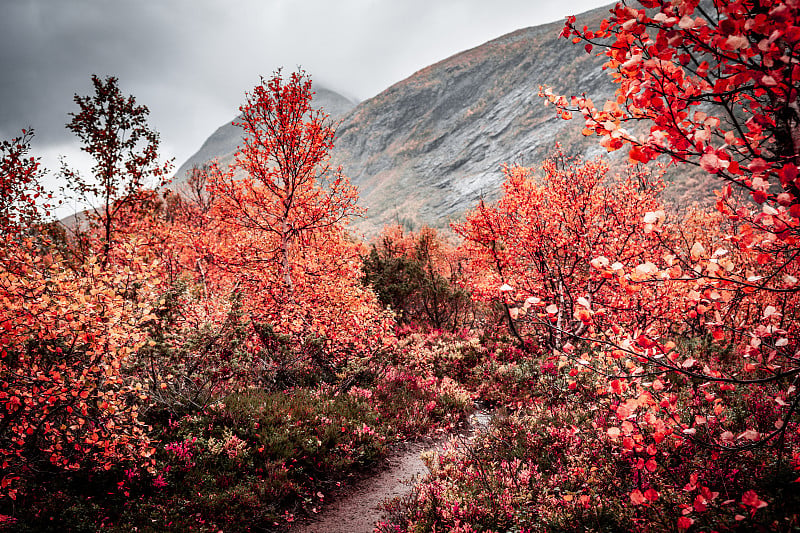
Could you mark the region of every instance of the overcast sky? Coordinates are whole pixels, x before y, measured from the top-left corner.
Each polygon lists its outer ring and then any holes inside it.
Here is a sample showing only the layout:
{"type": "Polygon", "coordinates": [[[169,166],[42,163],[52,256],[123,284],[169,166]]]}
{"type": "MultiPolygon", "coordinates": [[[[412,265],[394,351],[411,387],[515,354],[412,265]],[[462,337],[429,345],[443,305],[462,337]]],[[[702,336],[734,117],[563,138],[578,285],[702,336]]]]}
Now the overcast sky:
{"type": "Polygon", "coordinates": [[[162,157],[175,159],[176,168],[200,147],[204,140],[222,123],[233,118],[245,95],[259,80],[281,66],[290,71],[301,65],[317,83],[357,100],[368,99],[423,67],[517,29],[554,21],[609,3],[604,0],[390,0],[0,0],[0,138],[17,136],[22,127],[35,127],[34,151],[53,173],[62,154],[78,169],[90,169],[71,133],[66,130],[67,114],[76,110],[73,94],[91,95],[90,74],[118,76],[121,89],[151,109],[149,125],[161,133],[162,157]]]}

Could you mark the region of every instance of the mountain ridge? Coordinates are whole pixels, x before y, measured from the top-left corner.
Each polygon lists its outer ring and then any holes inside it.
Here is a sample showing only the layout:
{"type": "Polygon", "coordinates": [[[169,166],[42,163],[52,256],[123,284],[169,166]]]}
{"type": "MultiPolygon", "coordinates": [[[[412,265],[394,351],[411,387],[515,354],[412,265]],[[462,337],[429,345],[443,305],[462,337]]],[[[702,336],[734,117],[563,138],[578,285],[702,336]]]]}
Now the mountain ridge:
{"type": "MultiPolygon", "coordinates": [[[[425,224],[442,227],[455,220],[481,197],[496,198],[503,180],[501,168],[504,163],[537,164],[553,151],[557,137],[568,151],[590,157],[604,151],[593,140],[583,139],[580,125],[560,120],[538,95],[539,85],[555,84],[549,74],[571,67],[555,89],[567,93],[588,85],[600,96],[610,96],[613,90],[605,81],[602,71],[602,61],[565,41],[558,42],[563,23],[556,22],[517,30],[428,66],[360,104],[345,117],[338,131],[333,156],[360,191],[362,202],[369,209],[366,219],[356,226],[368,233],[387,223],[404,222],[411,226],[425,224]]],[[[608,8],[600,8],[579,16],[589,24],[598,24],[608,8]]]]}
{"type": "MultiPolygon", "coordinates": [[[[498,197],[504,177],[502,171],[503,164],[519,164],[535,167],[554,151],[558,141],[565,153],[589,158],[606,153],[596,138],[583,136],[581,121],[562,121],[538,94],[540,85],[550,85],[556,93],[569,94],[587,93],[597,102],[613,96],[614,87],[602,67],[606,57],[594,55],[560,37],[562,21],[519,29],[423,68],[378,94],[332,117],[338,124],[332,158],[359,189],[361,205],[367,208],[367,214],[352,225],[357,231],[372,237],[386,224],[401,223],[414,229],[424,224],[444,229],[482,198],[490,202],[498,197]]],[[[579,24],[595,28],[608,13],[608,5],[576,16],[579,24]]],[[[677,180],[685,190],[699,185],[690,171],[677,180]]],[[[625,150],[606,154],[612,163],[624,161],[625,150]]],[[[232,162],[233,152],[215,154],[223,162],[232,162]]],[[[331,90],[330,100],[339,101],[331,90]]]]}

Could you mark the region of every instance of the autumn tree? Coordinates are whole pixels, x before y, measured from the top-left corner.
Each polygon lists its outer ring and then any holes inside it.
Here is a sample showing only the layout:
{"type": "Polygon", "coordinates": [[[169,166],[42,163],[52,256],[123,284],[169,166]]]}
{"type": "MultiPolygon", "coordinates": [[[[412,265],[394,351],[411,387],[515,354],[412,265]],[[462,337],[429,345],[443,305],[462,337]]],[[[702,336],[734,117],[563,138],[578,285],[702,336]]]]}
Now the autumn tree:
{"type": "MultiPolygon", "coordinates": [[[[798,83],[800,79],[798,9],[796,3],[780,1],[684,2],[646,0],[639,9],[619,1],[599,28],[578,27],[570,16],[562,34],[584,44],[589,52],[598,47],[607,58],[605,68],[617,85],[616,98],[597,107],[587,96],[566,97],[541,89],[564,119],[578,114],[585,123],[584,135],[599,135],[609,151],[627,147],[631,161],[645,163],[663,154],[673,163],[694,165],[720,180],[715,213],[695,213],[683,221],[672,215],[652,226],[663,255],[614,273],[603,256],[589,259],[596,276],[607,276],[620,291],[631,284],[666,291],[672,306],[684,312],[676,321],[657,323],[647,309],[639,309],[641,328],[595,326],[600,335],[586,336],[583,340],[601,344],[624,371],[615,373],[612,391],[621,398],[616,408],[618,422],[643,421],[657,432],[659,446],[667,436],[674,446],[685,450],[709,447],[731,462],[731,472],[755,450],[770,445],[776,481],[787,466],[799,466],[797,434],[800,395],[797,390],[800,305],[798,229],[798,83]],[[682,238],[671,242],[661,236],[670,228],[682,238]],[[644,268],[649,276],[636,280],[635,271],[644,268]]],[[[705,492],[677,524],[683,530],[692,525],[691,512],[702,513],[715,492],[692,481],[686,487],[705,492]]],[[[742,505],[752,511],[770,505],[744,484],[740,487],[742,505]]],[[[647,442],[638,428],[628,431],[617,426],[609,436],[647,442]]],[[[647,505],[640,492],[631,494],[631,499],[647,505]]],[[[749,483],[765,482],[760,473],[749,483]]],[[[646,214],[638,224],[651,224],[646,214]]]]}
{"type": "MultiPolygon", "coordinates": [[[[335,132],[325,112],[312,107],[311,79],[303,72],[297,72],[284,79],[279,70],[271,78],[262,80],[247,97],[238,123],[244,130],[244,143],[228,171],[210,172],[207,192],[215,200],[207,214],[210,223],[205,237],[196,240],[206,247],[197,253],[206,266],[215,291],[242,293],[245,310],[254,322],[273,328],[277,334],[292,336],[299,346],[308,346],[311,338],[324,339],[327,354],[337,361],[356,353],[368,353],[370,344],[378,342],[389,326],[376,304],[375,294],[361,284],[359,247],[346,233],[344,224],[359,213],[356,189],[329,158],[335,132]]],[[[315,356],[318,366],[329,365],[315,356]]]]}
{"type": "Polygon", "coordinates": [[[119,225],[118,216],[121,211],[137,204],[139,192],[146,186],[159,187],[165,185],[171,163],[159,163],[159,134],[147,124],[149,109],[145,106],[137,104],[133,96],[124,96],[118,85],[118,78],[111,76],[102,79],[95,75],[91,78],[95,93],[89,96],[74,95],[74,101],[79,107],[78,113],[69,113],[72,118],[66,127],[75,134],[82,143],[82,150],[94,158],[93,177],[86,178],[64,165],[62,172],[72,190],[86,203],[91,206],[91,220],[100,227],[103,262],[107,261],[119,225]]]}
{"type": "Polygon", "coordinates": [[[259,251],[252,259],[258,261],[275,261],[280,264],[286,296],[292,299],[295,285],[291,260],[297,241],[308,237],[316,231],[333,227],[359,213],[356,190],[338,168],[332,167],[330,157],[335,131],[326,112],[311,107],[313,93],[310,78],[302,71],[292,73],[288,80],[283,79],[279,69],[269,80],[262,79],[240,108],[242,115],[238,124],[244,131],[244,144],[236,155],[235,169],[245,174],[240,180],[231,173],[226,180],[218,179],[209,187],[219,198],[219,214],[227,223],[271,237],[275,243],[273,248],[259,251]]]}
{"type": "Polygon", "coordinates": [[[610,263],[625,264],[644,262],[648,250],[656,240],[637,221],[648,213],[655,217],[663,217],[663,212],[657,199],[661,183],[646,172],[631,170],[629,176],[610,177],[608,165],[600,160],[586,162],[569,158],[559,151],[542,164],[542,178],[537,178],[533,170],[521,167],[505,167],[504,195],[495,205],[481,203],[467,215],[464,223],[454,225],[454,230],[465,239],[462,245],[464,255],[471,258],[470,288],[477,299],[499,305],[509,329],[523,345],[527,339],[551,351],[561,351],[572,336],[586,333],[590,315],[601,308],[618,313],[617,320],[629,320],[627,309],[631,304],[618,299],[619,294],[605,279],[593,277],[587,258],[605,256],[610,263]]]}
{"type": "Polygon", "coordinates": [[[45,192],[40,182],[42,174],[39,161],[30,155],[30,144],[34,134],[33,130],[22,130],[22,135],[13,139],[0,141],[0,235],[17,234],[26,230],[34,223],[41,221],[42,215],[48,216],[47,208],[51,207],[48,203],[53,196],[45,192]]]}

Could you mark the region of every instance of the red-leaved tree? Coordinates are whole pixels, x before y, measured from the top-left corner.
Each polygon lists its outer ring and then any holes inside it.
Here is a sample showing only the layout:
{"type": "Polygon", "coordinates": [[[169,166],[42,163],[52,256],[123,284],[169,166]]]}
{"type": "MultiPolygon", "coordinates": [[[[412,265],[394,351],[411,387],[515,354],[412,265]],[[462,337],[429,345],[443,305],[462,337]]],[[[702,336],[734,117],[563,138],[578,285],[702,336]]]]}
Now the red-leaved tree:
{"type": "Polygon", "coordinates": [[[549,350],[561,350],[571,336],[587,333],[595,310],[616,314],[619,321],[631,320],[631,301],[623,301],[607,279],[593,277],[587,258],[603,256],[608,264],[645,263],[655,240],[653,233],[634,221],[650,213],[654,218],[663,217],[663,211],[657,199],[661,186],[659,180],[644,172],[632,170],[626,178],[610,177],[608,166],[600,160],[586,162],[570,159],[558,152],[542,164],[543,178],[538,179],[532,170],[520,167],[505,167],[504,196],[494,205],[481,204],[468,214],[465,223],[453,226],[464,239],[465,255],[471,258],[474,274],[471,279],[473,294],[481,300],[500,304],[512,332],[521,341],[531,333],[530,327],[535,326],[535,343],[549,350]]]}
{"type": "MultiPolygon", "coordinates": [[[[598,334],[581,338],[607,348],[610,356],[627,362],[611,390],[621,397],[617,412],[618,422],[646,422],[632,431],[609,428],[610,437],[642,439],[641,427],[661,419],[658,442],[667,437],[688,453],[704,445],[742,463],[760,446],[775,446],[776,473],[787,456],[791,465],[800,466],[797,437],[800,396],[797,390],[800,305],[798,227],[800,208],[798,201],[800,48],[799,5],[789,1],[699,1],[642,0],[640,9],[619,1],[599,28],[578,28],[570,16],[562,35],[584,43],[588,52],[600,47],[608,58],[605,67],[617,87],[616,98],[597,107],[587,96],[564,97],[542,89],[564,119],[579,113],[585,123],[584,134],[602,136],[602,144],[611,151],[628,146],[631,161],[645,163],[663,154],[673,163],[694,165],[721,180],[715,214],[697,213],[684,220],[655,220],[647,214],[638,221],[658,235],[660,252],[650,262],[613,272],[604,257],[587,258],[598,276],[608,276],[620,291],[634,283],[649,290],[656,286],[683,315],[671,322],[655,322],[647,306],[638,309],[640,328],[610,327],[614,321],[592,319],[598,334]],[[646,269],[648,275],[637,280],[636,269],[646,269]],[[622,401],[634,389],[635,396],[622,401]]],[[[766,506],[751,489],[742,495],[742,505],[757,508],[766,506]]],[[[695,505],[695,512],[705,512],[705,505],[695,505]]],[[[692,522],[684,516],[683,528],[692,522]]]]}
{"type": "Polygon", "coordinates": [[[312,97],[311,80],[304,72],[295,72],[285,80],[279,71],[267,80],[262,79],[241,107],[240,125],[244,131],[244,144],[237,153],[235,163],[226,171],[213,171],[208,174],[208,192],[214,201],[207,213],[210,229],[201,240],[207,248],[200,255],[209,262],[210,274],[221,291],[239,292],[245,295],[245,310],[255,322],[267,324],[281,334],[293,336],[302,344],[310,337],[324,338],[327,347],[337,353],[335,359],[367,347],[387,333],[389,325],[378,310],[374,293],[360,284],[360,260],[358,246],[345,234],[345,224],[362,211],[356,204],[358,191],[329,159],[335,132],[326,113],[311,106],[312,97]]]}
{"type": "Polygon", "coordinates": [[[140,204],[139,193],[146,187],[160,187],[167,183],[167,174],[171,167],[171,162],[159,163],[158,149],[160,141],[158,132],[149,127],[146,120],[150,110],[145,106],[137,104],[133,96],[124,96],[119,87],[117,77],[110,76],[103,80],[93,74],[92,82],[95,93],[89,96],[74,95],[74,99],[79,108],[78,113],[71,113],[72,119],[66,126],[82,141],[82,150],[94,158],[93,176],[87,178],[64,165],[62,172],[70,187],[86,204],[90,205],[89,221],[101,229],[95,236],[101,247],[104,265],[115,241],[115,234],[119,228],[124,226],[119,220],[122,213],[140,204]]]}
{"type": "Polygon", "coordinates": [[[40,182],[42,171],[38,160],[30,155],[30,144],[34,134],[32,130],[22,130],[22,136],[0,142],[0,235],[5,236],[18,234],[29,228],[32,224],[41,220],[42,211],[47,216],[51,195],[45,192],[40,182]]]}
{"type": "Polygon", "coordinates": [[[216,207],[218,215],[228,226],[257,232],[258,243],[241,242],[242,262],[277,262],[280,266],[286,298],[292,299],[295,285],[292,260],[298,241],[316,232],[333,227],[358,214],[357,191],[341,173],[341,168],[334,168],[329,160],[335,131],[329,122],[327,112],[310,107],[312,98],[311,79],[301,71],[292,73],[289,80],[284,81],[279,70],[268,80],[262,80],[247,97],[247,103],[240,107],[242,121],[237,124],[244,129],[244,145],[237,154],[234,170],[240,170],[246,175],[237,177],[233,172],[212,182],[210,188],[219,198],[216,207]]]}

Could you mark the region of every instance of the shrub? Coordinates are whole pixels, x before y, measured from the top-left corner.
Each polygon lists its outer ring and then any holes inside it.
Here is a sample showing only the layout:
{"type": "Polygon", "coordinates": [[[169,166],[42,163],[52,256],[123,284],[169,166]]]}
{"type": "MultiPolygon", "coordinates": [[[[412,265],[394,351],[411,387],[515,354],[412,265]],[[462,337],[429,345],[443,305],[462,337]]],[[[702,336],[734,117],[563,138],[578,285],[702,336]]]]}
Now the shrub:
{"type": "Polygon", "coordinates": [[[458,254],[454,247],[432,228],[425,227],[417,233],[406,233],[399,227],[385,229],[378,243],[372,245],[369,254],[363,258],[364,282],[374,289],[382,305],[396,311],[400,325],[418,325],[430,329],[454,332],[470,323],[475,316],[468,292],[461,286],[465,256],[458,254]]]}
{"type": "MultiPolygon", "coordinates": [[[[514,412],[499,410],[487,431],[478,434],[473,442],[460,442],[443,453],[427,457],[430,473],[407,497],[387,503],[389,518],[378,527],[381,532],[459,531],[463,532],[504,531],[667,531],[688,529],[726,531],[753,529],[767,531],[794,531],[800,524],[800,497],[795,489],[793,463],[762,447],[731,453],[692,440],[674,439],[681,434],[671,432],[657,449],[653,444],[654,432],[646,430],[648,417],[637,414],[621,424],[614,413],[622,400],[598,392],[596,375],[589,372],[574,377],[579,385],[551,398],[539,390],[533,396],[537,399],[514,412]]],[[[757,399],[742,391],[740,400],[757,409],[757,399]]],[[[542,377],[530,383],[542,390],[549,386],[549,378],[542,377]]]]}

